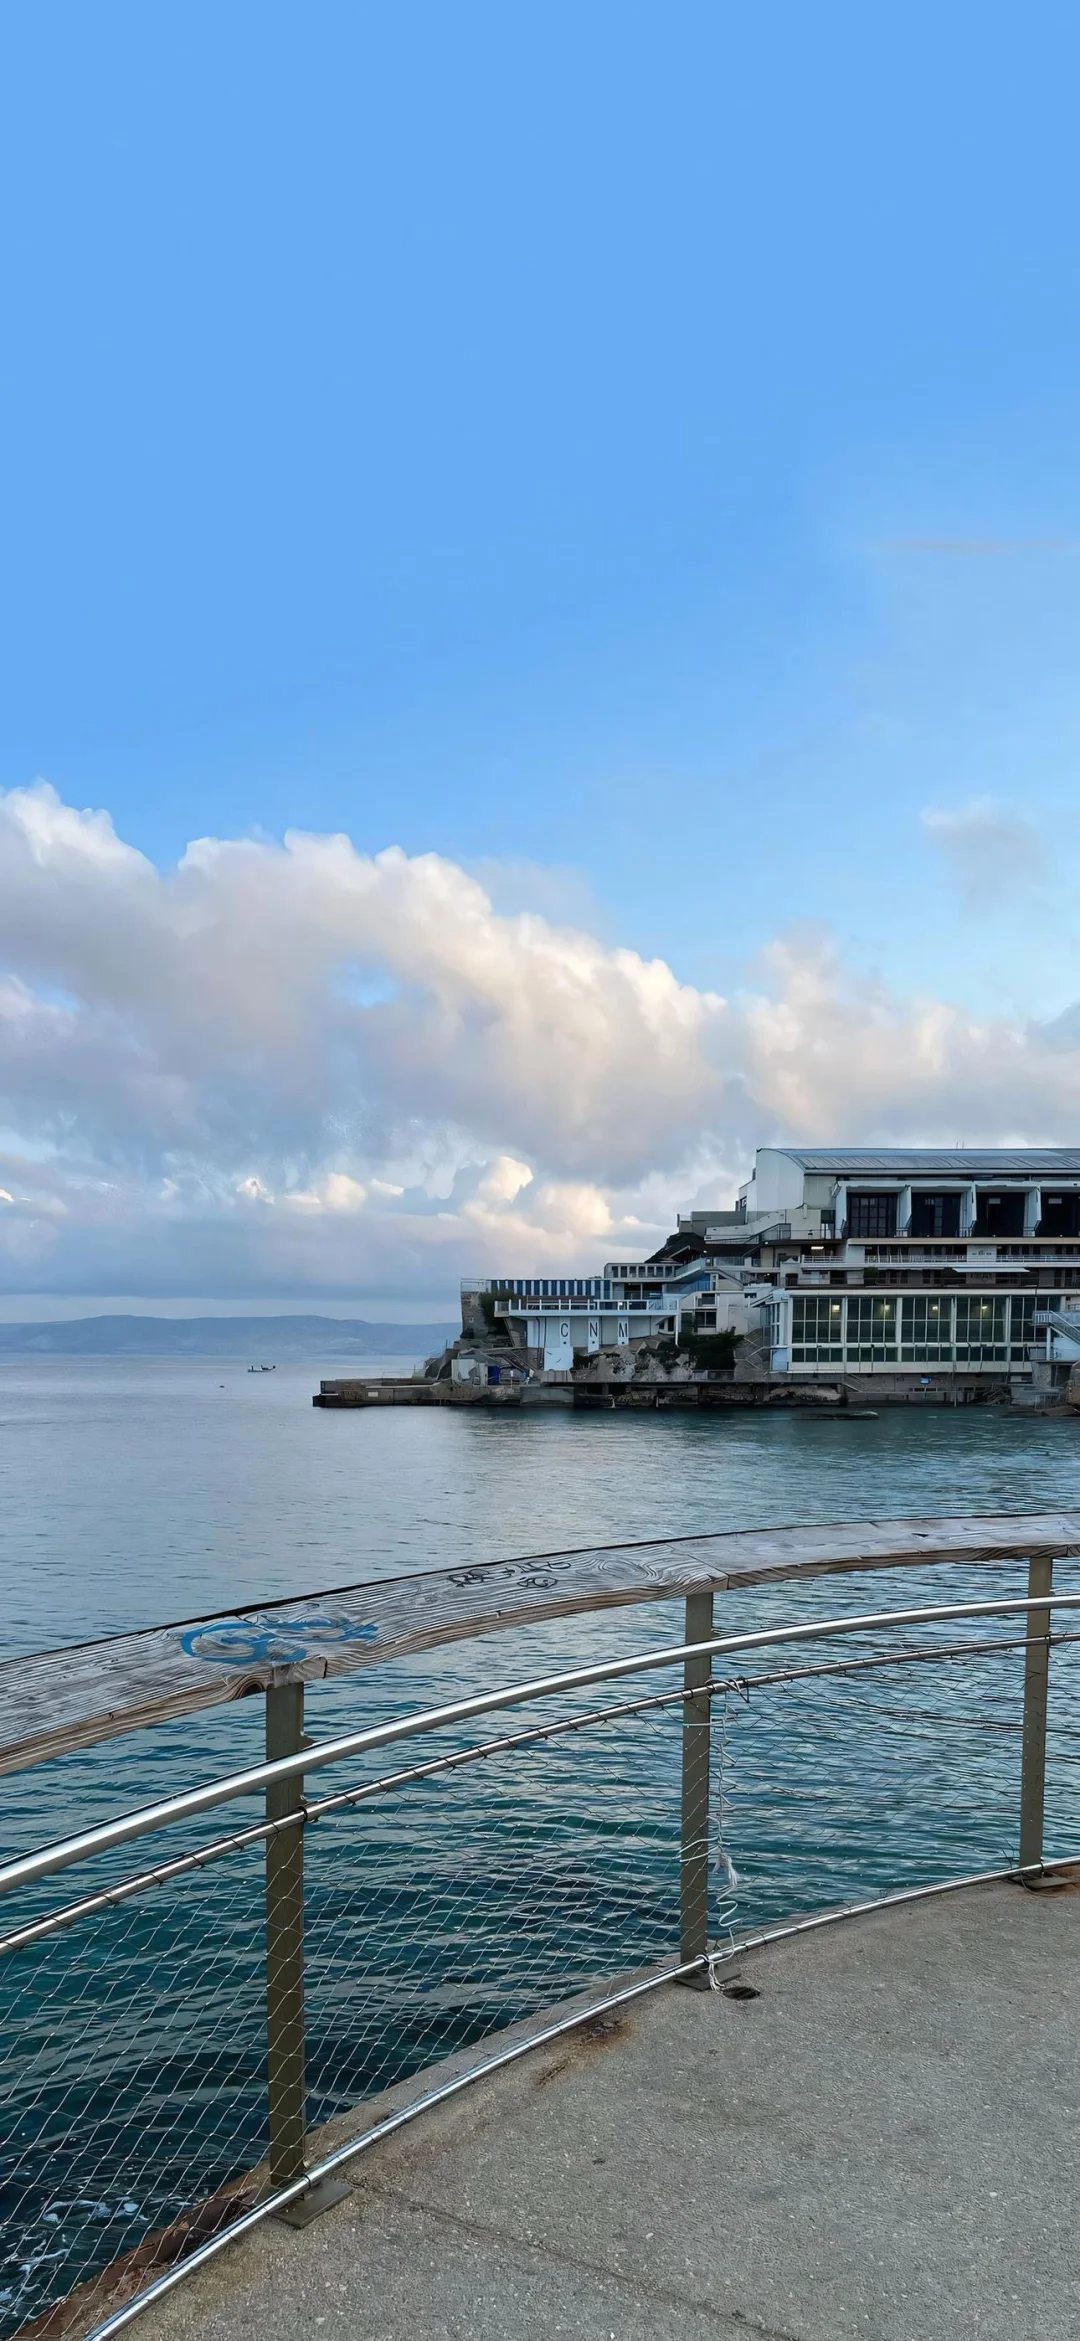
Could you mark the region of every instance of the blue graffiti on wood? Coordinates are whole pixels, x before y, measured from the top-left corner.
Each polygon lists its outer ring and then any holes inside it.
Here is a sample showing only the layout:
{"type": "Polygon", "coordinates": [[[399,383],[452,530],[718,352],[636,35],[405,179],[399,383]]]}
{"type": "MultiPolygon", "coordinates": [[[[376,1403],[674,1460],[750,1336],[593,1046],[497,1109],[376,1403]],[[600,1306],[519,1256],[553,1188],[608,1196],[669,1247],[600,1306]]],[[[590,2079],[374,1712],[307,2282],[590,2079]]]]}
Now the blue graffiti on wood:
{"type": "Polygon", "coordinates": [[[190,1658],[238,1667],[257,1661],[279,1664],[299,1663],[307,1657],[351,1644],[370,1644],[379,1637],[376,1623],[356,1623],[342,1616],[316,1614],[293,1618],[254,1612],[251,1616],[211,1621],[186,1629],[180,1636],[181,1647],[190,1658]]]}

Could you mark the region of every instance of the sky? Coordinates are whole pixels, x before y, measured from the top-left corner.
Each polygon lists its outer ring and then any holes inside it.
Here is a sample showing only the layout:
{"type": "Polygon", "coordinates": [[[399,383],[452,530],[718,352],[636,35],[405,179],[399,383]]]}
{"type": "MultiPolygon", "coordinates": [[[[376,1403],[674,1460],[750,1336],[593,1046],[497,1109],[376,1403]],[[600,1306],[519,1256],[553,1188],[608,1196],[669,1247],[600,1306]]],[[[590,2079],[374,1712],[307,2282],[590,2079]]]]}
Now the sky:
{"type": "Polygon", "coordinates": [[[1075,1142],[1080,1091],[1080,958],[1075,917],[1080,737],[1080,249],[1074,105],[1080,26],[1069,8],[700,5],[443,6],[42,4],[0,25],[0,512],[0,1313],[123,1306],[348,1306],[384,1317],[441,1312],[465,1272],[585,1270],[659,1241],[679,1207],[729,1201],[763,1142],[1075,1142]]]}

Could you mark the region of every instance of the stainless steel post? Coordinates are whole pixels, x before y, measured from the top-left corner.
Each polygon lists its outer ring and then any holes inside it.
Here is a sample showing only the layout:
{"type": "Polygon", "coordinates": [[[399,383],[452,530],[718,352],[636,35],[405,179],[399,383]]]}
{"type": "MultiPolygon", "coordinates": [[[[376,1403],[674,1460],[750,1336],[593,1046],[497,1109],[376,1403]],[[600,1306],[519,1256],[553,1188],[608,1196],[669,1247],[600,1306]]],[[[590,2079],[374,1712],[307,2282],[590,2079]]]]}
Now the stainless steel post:
{"type": "MultiPolygon", "coordinates": [[[[1022,1871],[1041,1870],[1043,1863],[1043,1845],[1051,1610],[1047,1608],[1028,1610],[1022,1739],[1019,1864],[1022,1871]]],[[[1049,1555],[1034,1556],[1029,1563],[1028,1599],[1034,1600],[1051,1594],[1053,1562],[1049,1555]]]]}
{"type": "MultiPolygon", "coordinates": [[[[304,1828],[301,1822],[269,1838],[266,1847],[266,1986],[270,2177],[273,2188],[285,2187],[303,2174],[305,2163],[304,1910],[304,1828]]],[[[270,1763],[299,1752],[304,1744],[304,1689],[298,1682],[269,1688],[266,1694],[266,1758],[270,1763]]],[[[266,1787],[266,1817],[272,1823],[303,1809],[303,1778],[299,1775],[266,1787]]]]}
{"type": "MultiPolygon", "coordinates": [[[[704,1687],[711,1683],[712,1657],[707,1653],[690,1657],[684,1663],[684,1690],[690,1694],[683,1703],[680,1960],[684,1963],[705,1958],[708,1939],[710,1752],[711,1699],[704,1687]]],[[[712,1592],[692,1593],[686,1599],[686,1643],[707,1642],[714,1634],[712,1592]]],[[[708,1988],[708,1971],[704,1967],[681,1979],[694,1988],[708,1988]]]]}
{"type": "MultiPolygon", "coordinates": [[[[304,1899],[304,1824],[300,1822],[266,1840],[266,1990],[270,2184],[275,2189],[288,2187],[306,2174],[306,2137],[304,1899]]],[[[266,1696],[266,1754],[268,1763],[297,1753],[305,1747],[303,1684],[269,1687],[266,1696]]],[[[347,2182],[331,2174],[275,2215],[292,2226],[302,2226],[351,2192],[347,2182]]],[[[266,1820],[275,1822],[303,1810],[304,1787],[302,1774],[266,1786],[266,1820]]]]}

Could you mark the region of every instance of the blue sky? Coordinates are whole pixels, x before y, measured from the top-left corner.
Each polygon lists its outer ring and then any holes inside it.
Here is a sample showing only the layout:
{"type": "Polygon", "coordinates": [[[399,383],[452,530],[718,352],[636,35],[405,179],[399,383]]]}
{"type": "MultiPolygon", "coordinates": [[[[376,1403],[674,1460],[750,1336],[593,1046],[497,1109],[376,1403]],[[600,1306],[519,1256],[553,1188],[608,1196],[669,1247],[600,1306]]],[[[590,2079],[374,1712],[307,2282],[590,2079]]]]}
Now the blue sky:
{"type": "MultiPolygon", "coordinates": [[[[1080,550],[1075,12],[865,7],[401,7],[81,7],[44,3],[7,16],[2,38],[3,508],[0,789],[48,784],[69,808],[105,808],[119,836],[167,874],[190,840],[345,831],[358,853],[436,854],[484,883],[497,915],[527,911],[668,967],[697,993],[754,991],[783,935],[827,932],[850,989],[1057,1029],[1080,988],[1074,920],[1080,550]]],[[[103,1137],[58,1089],[49,1104],[8,1106],[13,1155],[173,1177],[178,1143],[128,1124],[103,1137]]],[[[488,1101],[448,1142],[455,1177],[508,1155],[544,1178],[626,1194],[611,1156],[553,1140],[550,1160],[488,1101]]],[[[326,1140],[345,1107],[321,1096],[306,1131],[252,1129],[252,1161],[276,1147],[273,1192],[303,1191],[313,1163],[366,1183],[373,1137],[326,1140]]],[[[759,1084],[753,1114],[656,1165],[669,1179],[726,1178],[788,1112],[759,1084]]],[[[139,1291],[139,1259],[100,1255],[86,1235],[82,1268],[26,1241],[10,1275],[139,1291]]],[[[6,969],[45,1001],[102,1011],[62,950],[29,962],[9,940],[6,969]]],[[[971,1096],[971,1137],[1010,1134],[1043,1110],[1021,1089],[971,1096]]],[[[365,999],[399,997],[419,978],[367,956],[365,999]]],[[[880,1100],[838,1099],[847,1135],[882,1124],[880,1100]]],[[[419,1089],[402,1108],[411,1131],[455,1117],[419,1089]]],[[[378,1145],[399,1168],[409,1145],[382,1100],[378,1145]]],[[[233,1180],[240,1154],[210,1147],[205,1178],[233,1180]]],[[[394,1289],[428,1298],[406,1243],[394,1289]]],[[[182,1048],[157,1034],[158,1073],[180,1079],[182,1048]]],[[[215,1267],[178,1247],[178,1287],[215,1267]]],[[[934,1119],[922,1092],[906,1109],[915,1137],[934,1119]]]]}

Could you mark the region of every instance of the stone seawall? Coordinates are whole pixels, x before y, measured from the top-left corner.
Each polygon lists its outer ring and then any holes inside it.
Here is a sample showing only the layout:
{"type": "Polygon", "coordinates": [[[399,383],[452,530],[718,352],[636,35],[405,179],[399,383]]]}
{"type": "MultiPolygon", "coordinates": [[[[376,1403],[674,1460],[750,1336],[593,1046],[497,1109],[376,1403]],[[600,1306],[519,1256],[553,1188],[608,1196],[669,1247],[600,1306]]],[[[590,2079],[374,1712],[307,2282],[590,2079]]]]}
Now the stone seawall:
{"type": "Polygon", "coordinates": [[[311,1403],[323,1408],[355,1408],[373,1406],[530,1407],[557,1402],[587,1411],[622,1409],[645,1411],[696,1408],[767,1408],[778,1411],[859,1411],[886,1406],[929,1407],[1023,1403],[1022,1392],[1013,1392],[1006,1381],[980,1377],[958,1377],[922,1388],[904,1377],[885,1374],[846,1384],[784,1376],[752,1381],[733,1377],[661,1380],[653,1378],[572,1380],[564,1375],[557,1386],[538,1381],[500,1385],[390,1377],[338,1378],[322,1382],[311,1403]]]}
{"type": "Polygon", "coordinates": [[[351,1408],[371,1406],[434,1406],[521,1405],[522,1385],[494,1385],[413,1380],[409,1378],[372,1377],[368,1378],[338,1378],[322,1382],[312,1401],[314,1406],[328,1408],[351,1408]]]}

